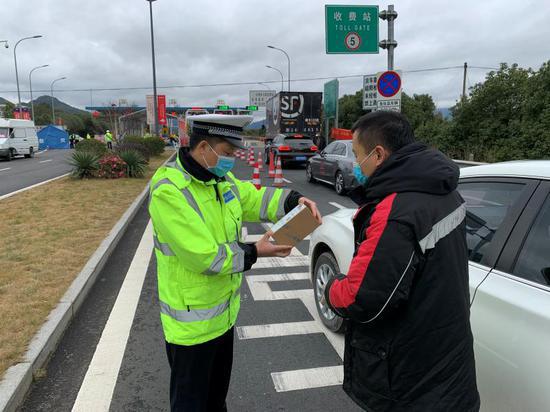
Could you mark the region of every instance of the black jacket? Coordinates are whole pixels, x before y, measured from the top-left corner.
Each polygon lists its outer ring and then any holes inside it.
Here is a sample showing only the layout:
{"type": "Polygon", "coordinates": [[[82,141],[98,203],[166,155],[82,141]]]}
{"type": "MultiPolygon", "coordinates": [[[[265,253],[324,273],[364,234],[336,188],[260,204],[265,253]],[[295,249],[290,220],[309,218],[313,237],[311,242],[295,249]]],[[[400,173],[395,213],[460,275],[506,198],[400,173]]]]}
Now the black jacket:
{"type": "Polygon", "coordinates": [[[459,175],[458,167],[441,153],[418,143],[406,146],[393,154],[380,166],[369,180],[367,186],[354,192],[353,197],[361,206],[354,218],[355,240],[355,253],[347,275],[331,280],[325,291],[325,297],[334,311],[349,320],[347,329],[344,365],[344,389],[360,406],[369,411],[435,411],[456,412],[475,411],[479,409],[472,336],[469,319],[468,253],[465,235],[465,204],[456,189],[459,175]]]}

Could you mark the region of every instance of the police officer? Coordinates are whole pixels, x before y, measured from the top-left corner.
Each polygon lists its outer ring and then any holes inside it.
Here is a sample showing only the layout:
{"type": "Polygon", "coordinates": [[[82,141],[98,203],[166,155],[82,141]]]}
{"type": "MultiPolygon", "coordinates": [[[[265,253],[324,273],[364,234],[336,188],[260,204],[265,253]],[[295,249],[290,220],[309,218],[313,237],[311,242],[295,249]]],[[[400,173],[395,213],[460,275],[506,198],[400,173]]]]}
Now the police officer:
{"type": "Polygon", "coordinates": [[[315,203],[294,191],[284,189],[264,188],[257,190],[251,183],[238,180],[230,171],[235,163],[234,152],[235,148],[244,148],[241,133],[244,127],[252,121],[252,116],[212,115],[193,116],[190,140],[190,151],[179,150],[176,162],[159,169],[152,179],[149,210],[153,224],[161,318],[166,344],[167,356],[171,370],[170,389],[171,411],[227,411],[225,401],[229,385],[233,356],[234,327],[240,307],[240,289],[243,272],[249,270],[259,257],[287,257],[293,247],[270,243],[270,232],[255,244],[242,243],[240,235],[243,221],[252,222],[268,221],[275,222],[300,203],[307,205],[320,223],[321,217],[315,203]]]}
{"type": "Polygon", "coordinates": [[[110,131],[111,130],[106,130],[105,137],[105,141],[109,150],[112,150],[113,146],[112,145],[113,137],[110,131]]]}

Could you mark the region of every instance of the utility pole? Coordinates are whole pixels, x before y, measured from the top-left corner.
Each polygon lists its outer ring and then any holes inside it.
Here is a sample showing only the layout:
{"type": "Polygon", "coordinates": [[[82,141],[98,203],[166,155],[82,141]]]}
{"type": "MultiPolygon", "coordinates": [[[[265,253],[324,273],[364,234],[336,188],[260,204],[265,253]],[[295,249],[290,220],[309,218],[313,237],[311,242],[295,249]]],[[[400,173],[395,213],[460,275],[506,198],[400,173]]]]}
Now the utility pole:
{"type": "Polygon", "coordinates": [[[151,43],[152,59],[153,81],[154,106],[154,136],[158,138],[158,125],[159,121],[158,114],[158,104],[156,76],[155,52],[154,45],[154,34],[153,21],[152,2],[157,0],[145,0],[149,2],[150,20],[151,43]]]}
{"type": "Polygon", "coordinates": [[[463,77],[462,96],[462,100],[465,100],[466,98],[466,89],[467,71],[467,62],[464,62],[464,70],[463,77]]]}
{"type": "Polygon", "coordinates": [[[387,70],[394,70],[394,50],[398,44],[394,37],[394,20],[397,18],[398,14],[394,9],[394,5],[388,5],[388,11],[384,10],[379,13],[379,18],[388,21],[388,39],[379,42],[379,47],[388,50],[387,61],[387,70]]]}

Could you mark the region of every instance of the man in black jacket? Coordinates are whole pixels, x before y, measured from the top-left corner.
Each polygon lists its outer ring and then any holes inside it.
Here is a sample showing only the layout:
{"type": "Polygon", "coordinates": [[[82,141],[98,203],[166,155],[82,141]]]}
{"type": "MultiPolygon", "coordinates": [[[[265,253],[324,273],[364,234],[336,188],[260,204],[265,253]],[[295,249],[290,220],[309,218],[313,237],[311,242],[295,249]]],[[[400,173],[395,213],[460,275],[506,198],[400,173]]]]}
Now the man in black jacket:
{"type": "Polygon", "coordinates": [[[360,118],[353,127],[353,150],[357,159],[355,170],[356,178],[364,184],[352,193],[352,197],[360,206],[354,218],[355,240],[355,254],[346,276],[340,275],[329,282],[325,290],[325,299],[337,314],[348,319],[345,343],[344,376],[344,389],[355,402],[367,411],[438,411],[455,412],[479,411],[480,403],[476,382],[473,340],[469,319],[468,254],[465,233],[465,203],[456,190],[459,174],[459,168],[441,153],[415,141],[411,126],[403,115],[391,112],[374,112],[360,118]]]}

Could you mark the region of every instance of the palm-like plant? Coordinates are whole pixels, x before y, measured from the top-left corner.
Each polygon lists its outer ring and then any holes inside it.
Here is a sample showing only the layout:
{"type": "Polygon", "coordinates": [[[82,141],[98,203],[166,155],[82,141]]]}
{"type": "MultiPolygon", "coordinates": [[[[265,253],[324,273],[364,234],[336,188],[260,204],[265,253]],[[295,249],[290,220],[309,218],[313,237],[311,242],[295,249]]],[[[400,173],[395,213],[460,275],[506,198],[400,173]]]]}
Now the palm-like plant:
{"type": "Polygon", "coordinates": [[[143,177],[147,163],[146,159],[136,150],[124,150],[118,153],[119,157],[126,163],[127,172],[126,173],[128,177],[143,177]]]}
{"type": "Polygon", "coordinates": [[[99,162],[100,156],[94,153],[85,151],[80,152],[78,151],[74,151],[71,158],[68,163],[73,167],[72,174],[73,177],[82,179],[85,178],[90,178],[94,176],[97,171],[99,167],[99,162]]]}

